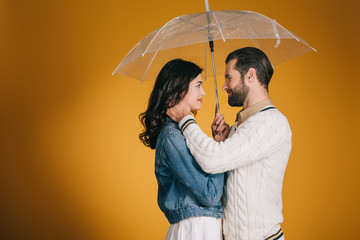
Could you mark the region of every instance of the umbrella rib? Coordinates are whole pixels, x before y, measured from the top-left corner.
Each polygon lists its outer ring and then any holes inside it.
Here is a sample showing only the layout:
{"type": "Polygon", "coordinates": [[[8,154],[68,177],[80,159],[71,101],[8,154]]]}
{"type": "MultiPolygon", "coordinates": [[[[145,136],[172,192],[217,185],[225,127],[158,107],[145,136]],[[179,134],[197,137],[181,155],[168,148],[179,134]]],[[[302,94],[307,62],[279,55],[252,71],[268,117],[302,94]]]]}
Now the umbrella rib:
{"type": "Polygon", "coordinates": [[[191,22],[183,19],[181,18],[178,19],[189,24],[193,24],[192,25],[200,27],[206,29],[206,26],[204,26],[197,24],[191,22]]]}
{"type": "Polygon", "coordinates": [[[211,13],[213,16],[215,20],[216,24],[217,25],[223,40],[225,43],[225,39],[223,35],[222,30],[218,22],[214,12],[211,11],[211,13]]]}
{"type": "Polygon", "coordinates": [[[291,35],[299,42],[301,41],[302,42],[307,46],[313,50],[313,51],[317,52],[317,50],[312,47],[305,41],[301,38],[296,35],[282,26],[281,24],[277,23],[280,27],[286,31],[291,35]]]}
{"type": "Polygon", "coordinates": [[[168,22],[163,26],[162,26],[156,34],[151,41],[142,55],[142,57],[145,55],[150,46],[161,31],[171,22],[176,19],[178,18],[175,18],[173,19],[168,22]]]}
{"type": "Polygon", "coordinates": [[[293,33],[282,26],[281,24],[277,23],[280,27],[286,31],[291,35],[299,42],[301,41],[302,42],[307,46],[313,50],[313,51],[317,52],[317,50],[312,47],[305,41],[299,37],[297,36],[293,33]]]}
{"type": "Polygon", "coordinates": [[[277,23],[279,26],[287,32],[299,42],[300,41],[299,38],[292,33],[288,30],[282,26],[278,23],[277,23]]]}
{"type": "Polygon", "coordinates": [[[317,52],[317,50],[312,47],[305,41],[301,38],[296,35],[290,31],[286,29],[279,24],[279,25],[290,33],[298,42],[302,42],[304,44],[308,47],[312,49],[313,51],[317,52]]]}
{"type": "Polygon", "coordinates": [[[255,45],[255,46],[261,50],[261,47],[259,46],[258,45],[252,38],[250,39],[255,45]]]}
{"type": "Polygon", "coordinates": [[[244,12],[244,14],[237,16],[228,20],[223,23],[226,23],[231,22],[235,19],[243,17],[248,14],[253,13],[249,11],[242,11],[240,12],[244,12]]]}
{"type": "Polygon", "coordinates": [[[112,74],[113,75],[117,72],[120,67],[122,67],[124,60],[126,60],[129,55],[130,57],[130,55],[139,44],[141,42],[138,42],[127,54],[120,63],[112,74]]]}
{"type": "MultiPolygon", "coordinates": [[[[281,28],[287,32],[294,38],[299,42],[301,41],[304,42],[305,46],[306,45],[316,52],[318,52],[313,48],[306,42],[302,39],[298,37],[290,31],[285,28],[280,24],[276,22],[276,24],[278,24],[281,28]]],[[[257,13],[255,13],[262,16],[270,20],[272,20],[272,19],[264,15],[257,13]]]]}
{"type": "Polygon", "coordinates": [[[141,84],[142,84],[148,71],[149,71],[149,69],[153,62],[155,58],[159,51],[159,49],[158,49],[152,58],[144,74],[143,75],[141,82],[141,84]]]}
{"type": "Polygon", "coordinates": [[[276,25],[276,21],[275,19],[272,21],[273,25],[273,29],[276,39],[276,43],[274,47],[277,48],[278,48],[278,47],[280,44],[280,36],[277,29],[276,25]]]}

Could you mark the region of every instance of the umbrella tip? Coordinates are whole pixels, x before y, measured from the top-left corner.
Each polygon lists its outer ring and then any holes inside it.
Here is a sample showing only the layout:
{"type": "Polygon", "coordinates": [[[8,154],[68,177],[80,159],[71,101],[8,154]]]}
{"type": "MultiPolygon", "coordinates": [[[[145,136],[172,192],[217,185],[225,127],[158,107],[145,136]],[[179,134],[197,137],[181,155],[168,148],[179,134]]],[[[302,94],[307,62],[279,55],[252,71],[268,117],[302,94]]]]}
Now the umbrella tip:
{"type": "Polygon", "coordinates": [[[205,6],[206,12],[209,12],[210,11],[209,6],[208,0],[205,0],[205,6]]]}

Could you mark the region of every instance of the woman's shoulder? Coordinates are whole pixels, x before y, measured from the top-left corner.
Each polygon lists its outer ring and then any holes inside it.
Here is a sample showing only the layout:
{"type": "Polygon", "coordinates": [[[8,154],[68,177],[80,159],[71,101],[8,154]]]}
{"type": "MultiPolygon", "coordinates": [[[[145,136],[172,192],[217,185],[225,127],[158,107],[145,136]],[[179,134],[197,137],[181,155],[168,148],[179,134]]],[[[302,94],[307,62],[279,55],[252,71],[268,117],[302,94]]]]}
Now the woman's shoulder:
{"type": "Polygon", "coordinates": [[[180,130],[177,123],[171,121],[171,122],[168,121],[161,130],[158,137],[157,142],[157,144],[161,143],[162,144],[166,141],[171,141],[175,139],[181,140],[185,140],[185,139],[180,130]]]}
{"type": "Polygon", "coordinates": [[[167,121],[161,130],[159,136],[161,135],[165,135],[163,136],[166,137],[169,135],[178,135],[178,134],[182,135],[182,134],[179,128],[178,123],[174,122],[170,120],[171,121],[167,121]]]}

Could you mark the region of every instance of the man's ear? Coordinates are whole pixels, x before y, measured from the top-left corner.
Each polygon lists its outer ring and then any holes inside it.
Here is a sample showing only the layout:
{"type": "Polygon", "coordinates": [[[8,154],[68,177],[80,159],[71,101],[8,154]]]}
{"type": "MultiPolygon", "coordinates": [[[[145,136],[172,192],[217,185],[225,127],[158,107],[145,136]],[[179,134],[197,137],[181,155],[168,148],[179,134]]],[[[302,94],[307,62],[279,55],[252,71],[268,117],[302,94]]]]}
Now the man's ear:
{"type": "Polygon", "coordinates": [[[245,76],[245,82],[249,83],[247,84],[252,84],[257,78],[256,70],[254,68],[250,68],[245,76]]]}

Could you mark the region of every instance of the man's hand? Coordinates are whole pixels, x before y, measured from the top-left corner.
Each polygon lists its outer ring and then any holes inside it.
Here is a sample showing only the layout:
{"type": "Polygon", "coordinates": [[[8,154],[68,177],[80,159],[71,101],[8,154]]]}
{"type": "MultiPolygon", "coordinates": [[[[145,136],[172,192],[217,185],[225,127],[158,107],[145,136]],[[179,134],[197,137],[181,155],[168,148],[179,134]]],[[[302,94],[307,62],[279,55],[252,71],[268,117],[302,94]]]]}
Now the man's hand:
{"type": "Polygon", "coordinates": [[[176,122],[180,122],[185,116],[190,115],[190,110],[191,112],[190,106],[182,100],[180,102],[173,107],[168,109],[167,110],[167,116],[172,119],[172,120],[176,122]]]}
{"type": "Polygon", "coordinates": [[[227,125],[224,119],[224,115],[218,115],[217,106],[215,108],[215,117],[213,122],[211,126],[212,130],[212,133],[214,140],[218,142],[223,141],[226,139],[229,133],[230,128],[228,124],[227,125]]]}

